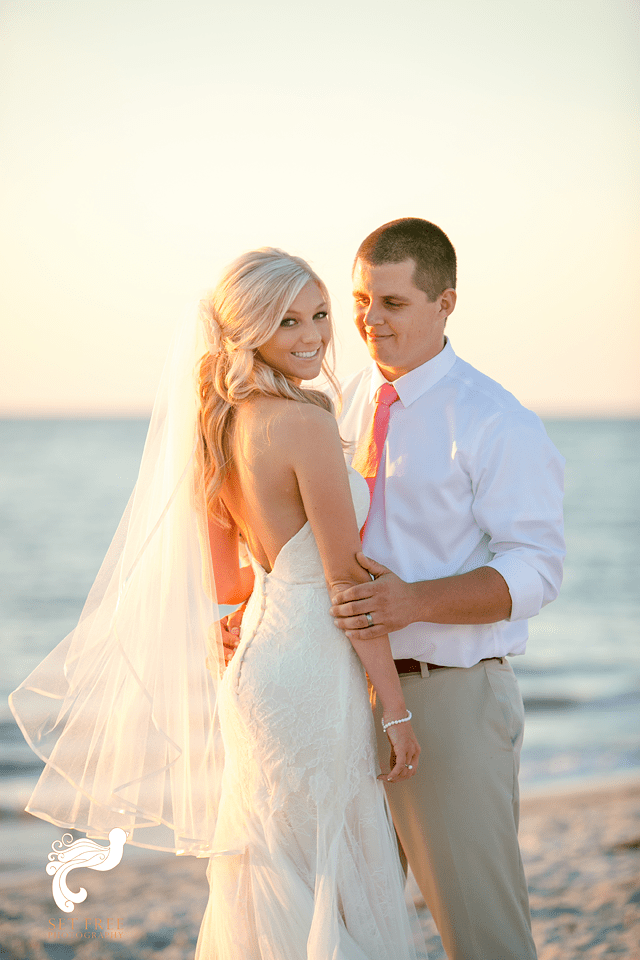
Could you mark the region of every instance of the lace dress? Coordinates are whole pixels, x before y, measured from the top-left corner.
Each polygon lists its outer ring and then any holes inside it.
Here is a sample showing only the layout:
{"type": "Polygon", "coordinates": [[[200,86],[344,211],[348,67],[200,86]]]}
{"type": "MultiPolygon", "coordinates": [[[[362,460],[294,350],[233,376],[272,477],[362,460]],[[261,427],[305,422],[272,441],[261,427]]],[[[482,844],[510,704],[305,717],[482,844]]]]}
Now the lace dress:
{"type": "MultiPolygon", "coordinates": [[[[197,960],[405,960],[426,954],[415,946],[416,929],[405,906],[404,885],[382,784],[376,780],[379,769],[364,669],[345,635],[335,627],[329,614],[330,601],[315,540],[308,523],[282,549],[269,575],[254,560],[255,586],[244,616],[239,647],[224,677],[218,699],[225,750],[225,764],[214,847],[208,870],[210,897],[198,939],[197,960]]],[[[363,522],[369,505],[365,480],[350,471],[350,484],[359,522],[363,522]]]]}

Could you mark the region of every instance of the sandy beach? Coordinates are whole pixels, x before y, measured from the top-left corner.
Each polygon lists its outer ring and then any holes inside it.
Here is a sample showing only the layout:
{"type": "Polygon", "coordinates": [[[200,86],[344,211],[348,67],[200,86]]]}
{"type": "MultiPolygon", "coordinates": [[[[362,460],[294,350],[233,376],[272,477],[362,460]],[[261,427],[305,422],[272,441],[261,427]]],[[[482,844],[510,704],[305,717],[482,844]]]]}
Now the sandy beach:
{"type": "MultiPolygon", "coordinates": [[[[541,960],[593,960],[610,957],[640,960],[640,778],[523,797],[520,836],[531,899],[534,935],[541,960]]],[[[70,876],[71,888],[86,887],[89,897],[70,914],[62,914],[51,897],[51,883],[46,874],[26,876],[1,890],[0,933],[0,960],[188,960],[192,957],[207,896],[205,861],[156,855],[147,859],[126,854],[121,864],[108,874],[80,869],[70,876]]],[[[445,958],[438,935],[416,888],[412,888],[423,926],[431,960],[445,958]]]]}

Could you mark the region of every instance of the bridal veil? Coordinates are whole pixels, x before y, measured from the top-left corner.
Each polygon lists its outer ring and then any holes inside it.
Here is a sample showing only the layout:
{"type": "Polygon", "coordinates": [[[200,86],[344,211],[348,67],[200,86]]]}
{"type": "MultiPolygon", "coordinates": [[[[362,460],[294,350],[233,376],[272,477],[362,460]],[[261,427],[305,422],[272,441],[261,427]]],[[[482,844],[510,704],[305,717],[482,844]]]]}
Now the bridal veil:
{"type": "Polygon", "coordinates": [[[216,690],[224,660],[218,619],[229,610],[217,606],[206,531],[206,511],[201,484],[197,483],[197,363],[208,348],[202,328],[191,318],[178,329],[162,376],[146,441],[137,484],[75,628],[10,696],[10,707],[28,743],[46,765],[26,808],[28,812],[64,828],[76,828],[91,837],[105,838],[115,826],[127,831],[129,844],[207,857],[210,851],[221,779],[222,751],[215,710],[216,690]]]}

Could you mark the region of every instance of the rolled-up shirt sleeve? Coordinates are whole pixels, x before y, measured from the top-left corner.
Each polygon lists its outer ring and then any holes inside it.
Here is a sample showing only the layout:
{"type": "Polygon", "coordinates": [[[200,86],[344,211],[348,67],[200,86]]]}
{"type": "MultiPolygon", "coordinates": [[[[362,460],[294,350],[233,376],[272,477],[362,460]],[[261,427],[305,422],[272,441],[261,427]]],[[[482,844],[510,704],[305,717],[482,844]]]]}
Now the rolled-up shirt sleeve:
{"type": "Polygon", "coordinates": [[[564,460],[549,439],[539,417],[522,407],[517,413],[511,410],[494,416],[479,433],[477,449],[470,460],[473,491],[473,513],[478,526],[491,537],[487,547],[495,555],[486,565],[497,570],[506,581],[512,600],[511,620],[523,620],[537,615],[543,606],[556,598],[560,587],[565,549],[562,512],[564,460]]]}

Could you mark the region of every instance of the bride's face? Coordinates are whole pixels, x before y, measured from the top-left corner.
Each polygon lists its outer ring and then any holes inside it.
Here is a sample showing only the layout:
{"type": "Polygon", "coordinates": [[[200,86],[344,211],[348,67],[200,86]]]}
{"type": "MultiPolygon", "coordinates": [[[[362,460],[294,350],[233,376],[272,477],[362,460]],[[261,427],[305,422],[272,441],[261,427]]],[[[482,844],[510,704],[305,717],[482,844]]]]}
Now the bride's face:
{"type": "Polygon", "coordinates": [[[331,336],[328,306],[319,287],[313,280],[309,280],[294,300],[283,318],[277,331],[258,351],[263,360],[272,367],[297,383],[314,378],[319,375],[321,367],[331,336]]]}

